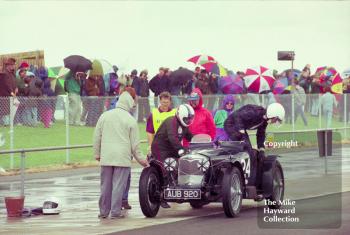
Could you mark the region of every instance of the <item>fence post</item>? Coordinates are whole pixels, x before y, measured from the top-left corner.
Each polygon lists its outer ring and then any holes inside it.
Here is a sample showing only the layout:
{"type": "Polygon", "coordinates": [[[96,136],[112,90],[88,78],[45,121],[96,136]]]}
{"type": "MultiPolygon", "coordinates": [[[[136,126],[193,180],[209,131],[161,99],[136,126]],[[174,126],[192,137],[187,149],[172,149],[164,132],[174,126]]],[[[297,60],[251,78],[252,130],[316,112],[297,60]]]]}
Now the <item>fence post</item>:
{"type": "MultiPolygon", "coordinates": [[[[68,93],[65,99],[65,110],[66,126],[66,147],[69,147],[70,143],[68,142],[70,142],[69,135],[70,135],[69,130],[69,102],[68,93]]],[[[66,150],[66,164],[69,164],[70,160],[70,152],[68,148],[66,150]]]]}
{"type": "MultiPolygon", "coordinates": [[[[15,117],[14,97],[11,96],[9,102],[10,100],[10,116],[9,120],[10,124],[10,150],[14,150],[14,115],[15,117]]],[[[10,169],[13,169],[14,167],[14,155],[12,152],[10,155],[10,169]]]]}
{"type": "Polygon", "coordinates": [[[318,98],[317,103],[318,101],[318,106],[319,122],[319,129],[322,129],[322,114],[321,99],[321,94],[318,94],[318,98]]]}
{"type": "Polygon", "coordinates": [[[344,118],[343,116],[344,120],[344,140],[347,140],[347,117],[349,110],[347,108],[347,98],[348,94],[347,93],[343,93],[344,105],[344,118]]]}
{"type": "Polygon", "coordinates": [[[24,197],[24,189],[25,173],[25,153],[23,150],[21,153],[21,196],[24,197]]]}
{"type": "Polygon", "coordinates": [[[295,139],[295,102],[294,91],[293,89],[292,98],[292,132],[293,130],[292,138],[294,142],[295,139]]]}

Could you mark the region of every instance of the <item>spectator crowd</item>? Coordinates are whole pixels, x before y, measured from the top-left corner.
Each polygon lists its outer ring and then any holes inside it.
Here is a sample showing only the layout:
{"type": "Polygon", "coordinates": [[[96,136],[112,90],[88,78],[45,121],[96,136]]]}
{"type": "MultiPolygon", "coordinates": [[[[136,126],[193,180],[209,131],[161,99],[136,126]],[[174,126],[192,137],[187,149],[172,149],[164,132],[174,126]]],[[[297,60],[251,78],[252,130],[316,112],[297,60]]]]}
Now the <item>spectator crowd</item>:
{"type": "MultiPolygon", "coordinates": [[[[64,88],[68,98],[69,108],[68,112],[70,125],[84,125],[94,127],[103,112],[114,107],[115,99],[125,87],[134,87],[137,97],[137,109],[134,114],[138,122],[146,122],[152,112],[151,107],[159,107],[159,95],[166,91],[171,95],[173,108],[184,102],[184,97],[189,95],[193,89],[198,88],[203,96],[203,106],[214,113],[219,108],[224,96],[219,88],[219,76],[214,73],[210,73],[199,67],[195,67],[193,78],[182,85],[172,85],[170,77],[172,73],[171,69],[161,66],[158,73],[150,79],[147,69],[138,72],[135,68],[128,74],[118,75],[118,67],[113,65],[113,70],[106,74],[100,72],[98,61],[93,61],[91,70],[87,72],[71,71],[65,75],[64,88]],[[155,94],[153,99],[150,103],[151,93],[155,94]]],[[[51,77],[47,67],[37,67],[23,61],[17,66],[16,59],[8,58],[4,60],[0,77],[0,125],[9,125],[11,120],[16,125],[37,126],[41,121],[44,127],[49,128],[55,121],[55,112],[57,104],[56,77],[51,77]],[[10,107],[8,97],[13,97],[16,108],[14,119],[10,120],[10,107]]],[[[286,123],[292,123],[292,115],[295,122],[300,116],[305,126],[309,125],[305,113],[309,113],[313,116],[317,116],[321,110],[329,127],[332,122],[332,118],[336,113],[340,122],[345,118],[349,121],[349,115],[345,115],[344,104],[350,104],[350,96],[335,95],[331,92],[329,84],[320,82],[319,76],[311,73],[310,65],[306,65],[297,77],[290,69],[280,73],[274,70],[274,78],[278,80],[286,77],[294,83],[296,89],[288,90],[276,96],[272,89],[261,94],[249,93],[245,88],[242,93],[234,95],[236,104],[256,104],[266,106],[274,102],[282,103],[286,111],[286,123]],[[294,104],[294,116],[291,112],[294,104]],[[287,94],[295,94],[293,98],[287,94]]],[[[343,77],[343,93],[350,93],[350,77],[343,77]]],[[[244,72],[237,71],[236,76],[244,79],[244,72]]]]}

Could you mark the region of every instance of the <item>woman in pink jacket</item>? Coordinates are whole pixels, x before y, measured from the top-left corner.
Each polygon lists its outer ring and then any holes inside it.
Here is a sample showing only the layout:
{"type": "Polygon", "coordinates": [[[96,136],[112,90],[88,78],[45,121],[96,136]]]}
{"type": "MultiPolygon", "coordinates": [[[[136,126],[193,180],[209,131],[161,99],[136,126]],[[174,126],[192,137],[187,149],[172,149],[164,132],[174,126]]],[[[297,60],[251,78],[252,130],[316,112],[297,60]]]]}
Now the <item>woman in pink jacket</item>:
{"type": "MultiPolygon", "coordinates": [[[[197,88],[193,89],[189,97],[188,98],[189,103],[193,108],[195,112],[195,116],[194,120],[192,124],[189,128],[190,132],[194,135],[201,134],[206,134],[210,136],[212,140],[215,138],[216,133],[216,129],[214,121],[211,112],[207,110],[207,109],[203,107],[203,99],[201,91],[197,88]]],[[[188,147],[189,143],[184,139],[184,147],[188,147]]]]}

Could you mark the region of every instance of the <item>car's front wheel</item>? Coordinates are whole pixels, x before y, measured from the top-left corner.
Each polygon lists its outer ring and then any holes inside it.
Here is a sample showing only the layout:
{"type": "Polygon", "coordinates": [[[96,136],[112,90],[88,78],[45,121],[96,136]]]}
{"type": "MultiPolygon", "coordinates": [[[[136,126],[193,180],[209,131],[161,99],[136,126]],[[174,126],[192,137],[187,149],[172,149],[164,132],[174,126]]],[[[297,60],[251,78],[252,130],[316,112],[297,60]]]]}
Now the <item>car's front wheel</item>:
{"type": "Polygon", "coordinates": [[[156,168],[151,166],[152,167],[144,168],[143,170],[140,177],[139,186],[139,200],[142,212],[147,217],[155,217],[159,211],[160,203],[161,188],[161,184],[158,172],[157,172],[156,168]]]}
{"type": "Polygon", "coordinates": [[[242,176],[240,170],[236,167],[234,166],[231,168],[226,169],[223,180],[222,189],[222,199],[224,211],[226,216],[231,218],[237,216],[239,213],[241,208],[243,195],[243,185],[242,176]]]}

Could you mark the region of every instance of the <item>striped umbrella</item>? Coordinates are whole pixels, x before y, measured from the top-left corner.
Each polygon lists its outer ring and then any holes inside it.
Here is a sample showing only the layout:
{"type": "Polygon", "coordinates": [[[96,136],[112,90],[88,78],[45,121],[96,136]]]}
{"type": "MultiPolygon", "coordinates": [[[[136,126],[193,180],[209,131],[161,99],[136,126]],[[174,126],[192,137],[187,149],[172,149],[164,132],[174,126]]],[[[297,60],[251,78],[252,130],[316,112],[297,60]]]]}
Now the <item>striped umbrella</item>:
{"type": "Polygon", "coordinates": [[[192,62],[192,63],[200,65],[210,62],[215,62],[215,60],[212,56],[204,55],[199,55],[192,57],[187,60],[188,62],[192,62]]]}
{"type": "Polygon", "coordinates": [[[271,90],[275,79],[272,74],[272,71],[265,67],[261,66],[257,67],[259,68],[248,68],[246,71],[244,79],[245,84],[248,92],[257,93],[262,93],[260,92],[271,90]]]}

